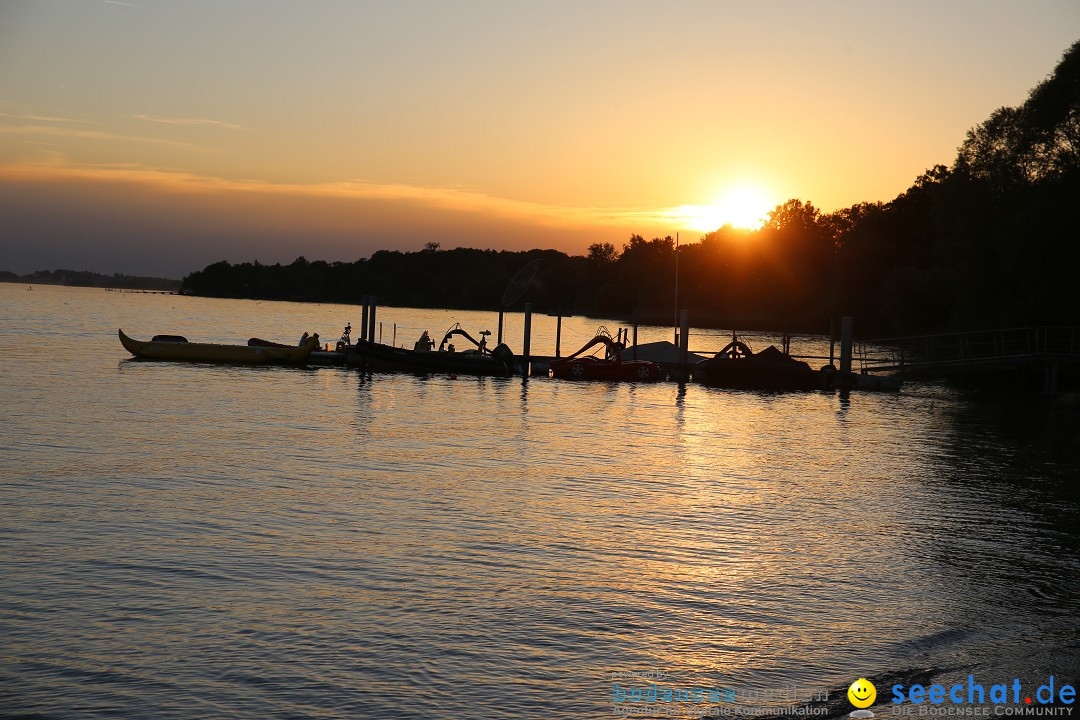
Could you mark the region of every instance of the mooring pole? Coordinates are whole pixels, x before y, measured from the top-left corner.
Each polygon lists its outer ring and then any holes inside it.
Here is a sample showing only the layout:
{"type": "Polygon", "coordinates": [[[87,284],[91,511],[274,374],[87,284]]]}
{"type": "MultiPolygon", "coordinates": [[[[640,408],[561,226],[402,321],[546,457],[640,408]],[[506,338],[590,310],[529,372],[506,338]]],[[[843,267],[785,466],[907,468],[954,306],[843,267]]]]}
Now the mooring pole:
{"type": "Polygon", "coordinates": [[[637,352],[638,338],[638,308],[635,306],[632,317],[633,327],[633,335],[632,360],[638,360],[637,352]]]}
{"type": "Polygon", "coordinates": [[[560,309],[557,319],[556,337],[555,350],[555,357],[558,358],[560,357],[561,340],[561,336],[562,314],[560,309]]]}
{"type": "MultiPolygon", "coordinates": [[[[676,323],[679,323],[679,313],[678,309],[679,297],[679,234],[677,232],[675,252],[675,267],[674,290],[674,302],[676,313],[676,323]]],[[[677,324],[675,331],[675,344],[679,345],[679,337],[678,335],[679,329],[677,324]]]]}
{"type": "Polygon", "coordinates": [[[1056,396],[1058,389],[1058,364],[1055,362],[1044,362],[1044,394],[1051,397],[1056,396]]]}
{"type": "Polygon", "coordinates": [[[523,364],[522,369],[523,377],[527,377],[531,374],[530,369],[531,328],[532,316],[531,303],[525,303],[523,348],[522,357],[523,364]]]}
{"type": "Polygon", "coordinates": [[[369,295],[364,295],[361,300],[362,308],[362,315],[360,331],[360,339],[365,342],[368,338],[368,325],[369,295]]]}
{"type": "Polygon", "coordinates": [[[396,347],[396,321],[393,325],[393,333],[392,346],[396,347]]]}
{"type": "Polygon", "coordinates": [[[680,372],[682,373],[684,380],[689,376],[688,368],[689,325],[689,311],[684,309],[680,313],[680,334],[679,357],[680,372]]]}
{"type": "Polygon", "coordinates": [[[830,341],[830,348],[829,365],[834,367],[835,353],[835,319],[830,317],[830,329],[829,333],[830,341]]]}
{"type": "Polygon", "coordinates": [[[377,307],[376,298],[373,294],[370,298],[370,308],[368,316],[369,325],[368,330],[368,337],[370,342],[375,343],[375,331],[376,313],[377,307]]]}
{"type": "Polygon", "coordinates": [[[853,349],[853,318],[849,316],[842,317],[841,332],[841,342],[839,376],[839,386],[842,391],[849,390],[853,384],[851,376],[853,349]]]}
{"type": "Polygon", "coordinates": [[[497,341],[497,345],[502,344],[503,338],[503,332],[504,310],[500,308],[498,316],[498,324],[497,341]]]}

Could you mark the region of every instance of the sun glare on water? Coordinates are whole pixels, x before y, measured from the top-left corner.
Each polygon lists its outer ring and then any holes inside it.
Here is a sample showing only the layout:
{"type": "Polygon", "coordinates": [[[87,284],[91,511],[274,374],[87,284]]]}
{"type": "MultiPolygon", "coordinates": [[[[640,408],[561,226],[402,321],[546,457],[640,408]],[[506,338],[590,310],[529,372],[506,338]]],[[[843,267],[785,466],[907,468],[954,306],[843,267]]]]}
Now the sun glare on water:
{"type": "Polygon", "coordinates": [[[742,184],[730,188],[718,196],[717,200],[711,205],[684,205],[677,209],[687,228],[702,232],[710,232],[729,224],[737,228],[753,230],[761,227],[766,217],[777,203],[768,193],[757,186],[742,184]]]}

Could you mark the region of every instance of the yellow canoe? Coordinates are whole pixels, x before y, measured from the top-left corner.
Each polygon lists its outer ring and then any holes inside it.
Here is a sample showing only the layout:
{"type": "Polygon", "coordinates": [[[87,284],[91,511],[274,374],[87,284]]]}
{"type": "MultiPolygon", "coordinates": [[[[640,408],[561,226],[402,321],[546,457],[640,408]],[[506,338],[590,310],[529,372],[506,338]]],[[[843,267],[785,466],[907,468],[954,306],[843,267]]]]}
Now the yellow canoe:
{"type": "Polygon", "coordinates": [[[120,328],[118,332],[120,341],[126,350],[136,357],[146,359],[176,361],[247,364],[304,364],[317,343],[314,337],[302,346],[281,348],[269,347],[257,347],[204,343],[192,343],[180,338],[165,340],[138,341],[128,337],[120,328]]]}

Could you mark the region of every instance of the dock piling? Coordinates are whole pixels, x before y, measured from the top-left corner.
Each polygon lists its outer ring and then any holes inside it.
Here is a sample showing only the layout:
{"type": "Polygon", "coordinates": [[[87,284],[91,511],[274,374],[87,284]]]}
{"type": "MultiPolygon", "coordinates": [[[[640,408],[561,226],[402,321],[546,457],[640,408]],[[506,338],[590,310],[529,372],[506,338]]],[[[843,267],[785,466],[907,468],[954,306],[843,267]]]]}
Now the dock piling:
{"type": "Polygon", "coordinates": [[[851,375],[852,367],[853,345],[853,317],[846,316],[842,318],[841,333],[840,365],[839,370],[838,385],[842,392],[850,389],[853,384],[851,375]]]}
{"type": "Polygon", "coordinates": [[[377,305],[375,296],[371,295],[369,298],[368,329],[367,337],[370,342],[375,342],[375,326],[377,305]]]}
{"type": "Polygon", "coordinates": [[[1054,362],[1046,362],[1044,366],[1044,394],[1050,397],[1056,396],[1058,391],[1058,363],[1054,362]]]}
{"type": "Polygon", "coordinates": [[[689,319],[689,311],[685,309],[680,311],[679,354],[679,362],[680,368],[685,375],[688,376],[689,319]]]}
{"type": "Polygon", "coordinates": [[[503,340],[504,314],[504,310],[500,308],[498,315],[497,345],[502,344],[503,340]]]}
{"type": "Polygon", "coordinates": [[[830,327],[829,331],[830,345],[829,366],[834,366],[835,362],[835,319],[830,317],[830,327]]]}
{"type": "Polygon", "coordinates": [[[562,314],[560,310],[557,316],[556,338],[555,347],[555,357],[560,358],[561,340],[561,336],[562,314]]]}
{"type": "Polygon", "coordinates": [[[531,303],[526,303],[525,306],[523,340],[522,363],[522,373],[525,378],[529,377],[530,373],[531,326],[532,322],[532,312],[531,303]]]}
{"type": "Polygon", "coordinates": [[[368,340],[368,315],[370,295],[363,295],[361,299],[362,311],[362,316],[360,328],[360,340],[364,341],[368,340]]]}
{"type": "Polygon", "coordinates": [[[632,359],[637,361],[638,357],[637,355],[638,335],[638,309],[635,305],[632,318],[633,331],[632,359]]]}

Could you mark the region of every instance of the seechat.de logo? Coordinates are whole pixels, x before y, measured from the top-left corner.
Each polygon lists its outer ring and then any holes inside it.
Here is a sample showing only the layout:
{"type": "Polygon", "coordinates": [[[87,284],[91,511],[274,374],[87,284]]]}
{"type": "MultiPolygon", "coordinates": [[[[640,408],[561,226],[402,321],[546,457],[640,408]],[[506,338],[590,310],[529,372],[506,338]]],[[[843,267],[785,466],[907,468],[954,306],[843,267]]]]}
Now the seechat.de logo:
{"type": "Polygon", "coordinates": [[[909,687],[899,684],[892,686],[892,704],[910,703],[916,705],[927,703],[932,705],[949,704],[979,704],[1037,706],[1054,704],[1071,705],[1076,701],[1076,690],[1072,685],[1056,682],[1053,675],[1033,692],[1024,689],[1019,678],[1013,678],[1011,682],[994,684],[987,687],[976,681],[974,675],[969,675],[966,683],[957,683],[947,687],[941,684],[926,685],[914,684],[909,687]]]}

